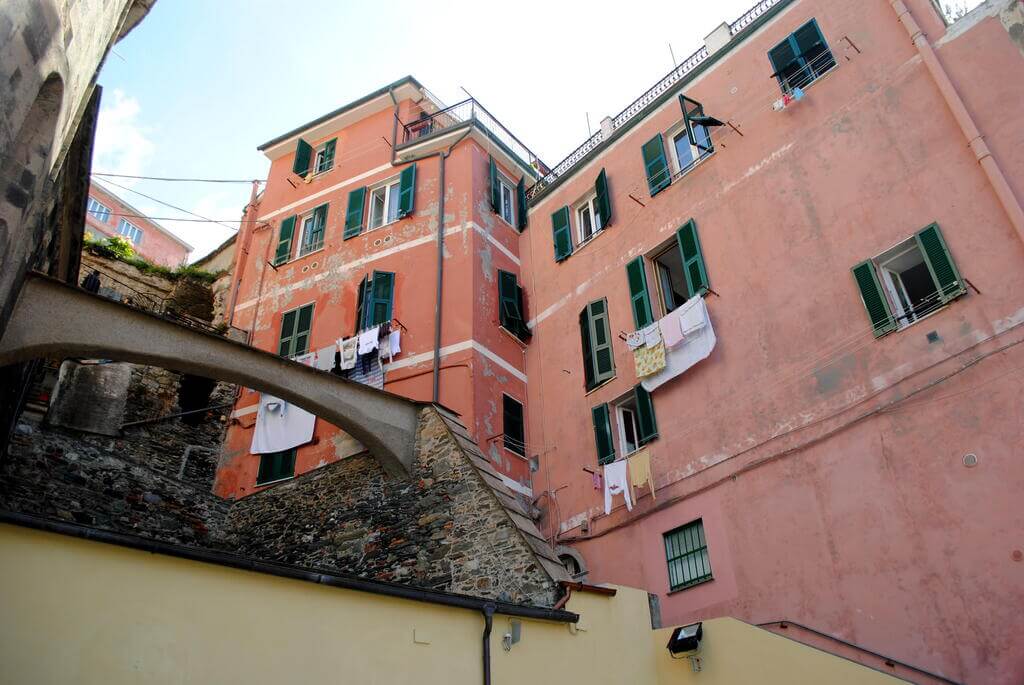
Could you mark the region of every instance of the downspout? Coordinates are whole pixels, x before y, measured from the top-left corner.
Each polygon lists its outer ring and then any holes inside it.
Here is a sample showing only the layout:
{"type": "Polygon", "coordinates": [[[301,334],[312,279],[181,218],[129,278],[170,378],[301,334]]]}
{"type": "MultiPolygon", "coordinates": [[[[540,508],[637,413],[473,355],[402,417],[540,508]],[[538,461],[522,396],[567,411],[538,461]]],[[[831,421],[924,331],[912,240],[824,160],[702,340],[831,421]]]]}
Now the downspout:
{"type": "Polygon", "coordinates": [[[961,130],[1021,241],[1024,242],[1024,210],[1014,194],[997,162],[993,157],[964,103],[924,33],[905,4],[902,0],[890,0],[891,6],[910,37],[925,65],[961,130]]]}
{"type": "Polygon", "coordinates": [[[243,260],[248,253],[252,235],[255,230],[256,213],[255,209],[258,195],[259,181],[253,180],[250,200],[243,215],[246,222],[240,225],[240,233],[244,231],[244,239],[239,241],[236,236],[236,255],[233,270],[233,275],[235,279],[232,290],[227,323],[229,327],[233,325],[233,319],[242,280],[242,268],[243,260]]]}
{"type": "Polygon", "coordinates": [[[484,605],[482,611],[485,622],[485,626],[482,638],[483,676],[483,685],[491,685],[490,639],[493,623],[493,616],[496,609],[496,604],[489,602],[484,605]]]}

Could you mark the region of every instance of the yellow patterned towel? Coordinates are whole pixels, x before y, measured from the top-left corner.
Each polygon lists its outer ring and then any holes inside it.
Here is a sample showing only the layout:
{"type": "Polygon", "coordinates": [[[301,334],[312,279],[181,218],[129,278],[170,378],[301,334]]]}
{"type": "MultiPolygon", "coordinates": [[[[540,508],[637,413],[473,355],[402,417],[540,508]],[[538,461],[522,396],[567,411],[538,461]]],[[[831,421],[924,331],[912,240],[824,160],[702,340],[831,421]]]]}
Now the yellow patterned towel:
{"type": "Polygon", "coordinates": [[[652,499],[655,499],[655,492],[654,488],[650,462],[650,456],[647,448],[645,447],[627,458],[630,485],[632,490],[633,501],[637,502],[636,487],[646,485],[648,486],[652,499]]]}
{"type": "Polygon", "coordinates": [[[665,351],[665,347],[663,342],[659,342],[652,347],[648,346],[640,347],[634,350],[634,357],[636,368],[636,374],[639,379],[657,373],[665,368],[666,364],[665,351]]]}

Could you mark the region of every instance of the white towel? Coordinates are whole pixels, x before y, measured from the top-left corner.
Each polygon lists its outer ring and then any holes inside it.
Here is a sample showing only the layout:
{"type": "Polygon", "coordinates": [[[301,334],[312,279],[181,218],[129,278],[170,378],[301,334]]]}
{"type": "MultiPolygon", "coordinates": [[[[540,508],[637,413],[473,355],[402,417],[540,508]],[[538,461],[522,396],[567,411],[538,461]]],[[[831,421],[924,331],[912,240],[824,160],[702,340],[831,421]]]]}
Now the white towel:
{"type": "MultiPolygon", "coordinates": [[[[666,350],[666,365],[664,369],[641,380],[641,384],[646,391],[651,392],[661,385],[678,376],[710,355],[716,345],[717,339],[707,311],[705,300],[698,295],[691,309],[695,314],[695,318],[688,323],[691,327],[681,344],[666,350]]],[[[688,310],[680,319],[681,324],[690,313],[688,310]]]]}
{"type": "Polygon", "coordinates": [[[340,369],[347,370],[353,369],[357,361],[359,340],[358,337],[343,339],[337,339],[341,354],[340,369]]]}
{"type": "Polygon", "coordinates": [[[375,326],[360,333],[358,337],[358,351],[359,355],[367,354],[378,348],[379,342],[379,326],[375,326]]]}
{"type": "Polygon", "coordinates": [[[400,329],[395,329],[389,333],[389,335],[381,341],[379,359],[383,361],[391,362],[396,355],[400,352],[400,329]]]}
{"type": "Polygon", "coordinates": [[[313,437],[316,415],[269,395],[261,394],[250,452],[256,454],[279,452],[310,442],[313,437]]]}
{"type": "Polygon", "coordinates": [[[627,473],[627,460],[621,460],[604,465],[604,502],[606,515],[611,513],[613,495],[623,494],[628,511],[632,511],[632,503],[627,473]]]}
{"type": "Polygon", "coordinates": [[[662,342],[660,328],[657,322],[651,324],[642,330],[645,345],[648,347],[655,347],[658,343],[662,342]]]}

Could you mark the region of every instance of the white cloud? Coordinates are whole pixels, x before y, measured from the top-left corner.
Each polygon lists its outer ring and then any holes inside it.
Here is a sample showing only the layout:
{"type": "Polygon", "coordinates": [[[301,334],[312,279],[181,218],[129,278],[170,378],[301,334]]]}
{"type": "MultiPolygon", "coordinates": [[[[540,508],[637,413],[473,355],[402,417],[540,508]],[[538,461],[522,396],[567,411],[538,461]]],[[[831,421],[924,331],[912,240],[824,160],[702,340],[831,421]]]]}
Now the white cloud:
{"type": "MultiPolygon", "coordinates": [[[[188,261],[195,261],[209,253],[235,232],[217,223],[209,223],[193,221],[160,220],[161,225],[194,247],[188,261]]],[[[241,218],[242,209],[249,198],[247,188],[238,193],[220,192],[205,195],[199,198],[197,202],[183,205],[196,214],[218,220],[231,220],[225,222],[226,226],[238,227],[237,219],[241,218]]],[[[154,216],[180,216],[191,219],[195,218],[164,207],[161,213],[154,216]]],[[[158,204],[149,210],[157,210],[158,204]]]]}
{"type": "MultiPolygon", "coordinates": [[[[99,114],[95,142],[93,169],[97,171],[120,174],[141,175],[147,162],[155,151],[155,145],[149,138],[150,130],[139,123],[138,118],[141,109],[139,103],[135,98],[128,96],[121,90],[115,89],[110,94],[109,99],[105,97],[99,114]]],[[[125,179],[121,182],[125,185],[133,185],[133,179],[125,179]]]]}

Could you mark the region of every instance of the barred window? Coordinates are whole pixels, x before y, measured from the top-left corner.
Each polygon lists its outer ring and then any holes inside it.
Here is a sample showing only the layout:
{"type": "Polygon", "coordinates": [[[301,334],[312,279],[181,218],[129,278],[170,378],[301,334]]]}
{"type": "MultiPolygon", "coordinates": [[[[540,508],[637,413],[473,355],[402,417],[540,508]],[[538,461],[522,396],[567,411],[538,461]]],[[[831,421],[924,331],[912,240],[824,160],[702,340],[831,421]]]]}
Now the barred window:
{"type": "Polygon", "coordinates": [[[664,534],[664,539],[671,591],[683,589],[712,579],[712,574],[703,527],[702,520],[698,520],[664,534]]]}

